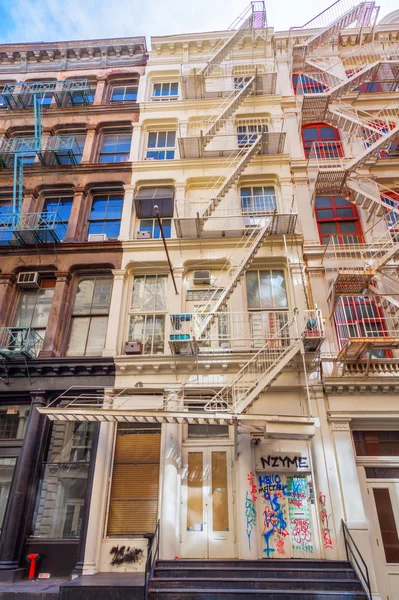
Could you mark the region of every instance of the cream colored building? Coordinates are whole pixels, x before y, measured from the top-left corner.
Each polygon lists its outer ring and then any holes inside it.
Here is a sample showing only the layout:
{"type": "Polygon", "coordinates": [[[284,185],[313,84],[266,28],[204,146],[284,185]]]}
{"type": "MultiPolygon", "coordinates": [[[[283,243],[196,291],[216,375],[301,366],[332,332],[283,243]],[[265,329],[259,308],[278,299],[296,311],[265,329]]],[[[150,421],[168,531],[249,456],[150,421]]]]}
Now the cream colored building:
{"type": "Polygon", "coordinates": [[[399,18],[395,12],[380,21],[373,1],[349,6],[341,2],[304,27],[277,32],[266,21],[263,2],[252,2],[249,12],[229,30],[151,38],[151,55],[139,85],[140,119],[134,124],[131,150],[132,182],[126,187],[120,238],[123,243],[122,268],[115,271],[105,355],[115,357],[116,379],[100,407],[84,399],[65,408],[42,409],[53,417],[101,421],[85,557],[85,574],[122,568],[109,566],[111,547],[117,544],[146,548],[145,535],[160,521],[160,558],[292,558],[345,559],[343,520],[368,566],[373,597],[399,600],[399,415],[398,411],[399,285],[397,278],[398,163],[399,101],[399,18]]]}

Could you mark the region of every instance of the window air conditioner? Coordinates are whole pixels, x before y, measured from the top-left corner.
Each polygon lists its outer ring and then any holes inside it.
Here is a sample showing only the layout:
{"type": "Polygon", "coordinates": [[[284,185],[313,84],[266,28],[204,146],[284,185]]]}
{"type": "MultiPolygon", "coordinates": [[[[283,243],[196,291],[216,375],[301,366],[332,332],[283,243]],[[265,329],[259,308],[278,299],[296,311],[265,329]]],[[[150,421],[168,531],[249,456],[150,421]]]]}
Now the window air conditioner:
{"type": "Polygon", "coordinates": [[[88,241],[91,242],[103,242],[108,240],[107,235],[105,234],[89,234],[88,237],[88,241]]]}
{"type": "Polygon", "coordinates": [[[210,284],[211,280],[211,274],[210,270],[197,270],[193,271],[193,283],[196,284],[210,284]]]}
{"type": "Polygon", "coordinates": [[[149,231],[138,231],[137,234],[137,239],[151,239],[152,237],[152,233],[149,231]]]}
{"type": "Polygon", "coordinates": [[[40,274],[37,272],[22,272],[18,274],[17,284],[21,287],[24,288],[40,288],[40,274]]]}
{"type": "Polygon", "coordinates": [[[135,341],[129,341],[131,342],[126,342],[124,350],[125,350],[125,354],[130,355],[139,355],[143,353],[143,345],[141,342],[135,341]]]}

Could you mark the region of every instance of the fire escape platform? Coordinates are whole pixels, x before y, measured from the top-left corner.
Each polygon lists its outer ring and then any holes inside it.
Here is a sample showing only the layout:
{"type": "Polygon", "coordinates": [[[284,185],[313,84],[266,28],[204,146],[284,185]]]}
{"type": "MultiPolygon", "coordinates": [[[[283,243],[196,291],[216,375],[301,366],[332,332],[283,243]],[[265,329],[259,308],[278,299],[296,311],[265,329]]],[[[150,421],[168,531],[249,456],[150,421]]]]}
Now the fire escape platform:
{"type": "Polygon", "coordinates": [[[354,270],[344,269],[346,270],[339,271],[333,285],[334,285],[334,291],[335,295],[342,295],[346,296],[357,295],[362,295],[363,291],[367,288],[370,281],[373,277],[373,274],[365,272],[359,272],[359,270],[354,270]]]}
{"type": "Polygon", "coordinates": [[[390,350],[399,348],[399,337],[385,337],[381,335],[381,337],[361,337],[348,339],[346,343],[337,355],[337,359],[341,361],[352,360],[358,360],[365,356],[366,352],[371,354],[374,350],[390,350]]]}
{"type": "Polygon", "coordinates": [[[298,214],[293,213],[281,214],[275,213],[272,215],[253,214],[246,216],[245,213],[242,215],[230,215],[209,217],[209,220],[199,216],[195,217],[179,218],[174,219],[176,231],[178,238],[191,239],[197,238],[208,239],[226,237],[241,237],[252,232],[254,223],[263,219],[267,219],[271,221],[266,235],[294,235],[296,226],[298,214]],[[213,223],[214,228],[205,229],[206,222],[213,223]],[[234,226],[234,222],[237,222],[237,226],[234,226]]]}

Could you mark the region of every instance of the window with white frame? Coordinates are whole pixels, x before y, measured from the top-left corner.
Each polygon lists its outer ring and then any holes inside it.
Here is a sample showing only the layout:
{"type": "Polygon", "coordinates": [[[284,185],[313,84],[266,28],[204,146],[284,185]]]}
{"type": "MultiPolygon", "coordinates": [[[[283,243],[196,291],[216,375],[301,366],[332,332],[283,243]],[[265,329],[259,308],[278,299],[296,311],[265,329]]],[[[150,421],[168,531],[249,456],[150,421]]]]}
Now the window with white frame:
{"type": "Polygon", "coordinates": [[[275,188],[272,186],[246,186],[240,188],[241,209],[243,215],[251,217],[261,214],[272,213],[277,209],[275,188]]]}
{"type": "Polygon", "coordinates": [[[237,139],[239,148],[245,148],[253,144],[256,140],[259,135],[268,131],[268,128],[266,124],[258,123],[253,124],[245,124],[237,125],[237,139]]]}
{"type": "Polygon", "coordinates": [[[156,132],[149,132],[148,137],[146,153],[146,160],[170,160],[175,158],[176,135],[176,131],[160,131],[156,132]]]}
{"type": "Polygon", "coordinates": [[[113,86],[111,92],[110,103],[133,103],[137,101],[138,84],[131,84],[127,85],[117,85],[113,86]]]}
{"type": "Polygon", "coordinates": [[[164,353],[165,340],[165,324],[168,275],[136,275],[133,280],[133,288],[129,322],[129,331],[128,335],[129,341],[138,342],[142,344],[142,352],[145,354],[160,354],[164,353]]]}
{"type": "Polygon", "coordinates": [[[152,98],[153,101],[169,101],[178,100],[179,86],[177,81],[174,82],[170,82],[154,83],[153,87],[152,98]]]}
{"type": "MultiPolygon", "coordinates": [[[[248,271],[246,275],[247,299],[247,306],[250,313],[249,317],[251,334],[254,346],[263,346],[266,340],[278,334],[288,321],[288,302],[284,270],[279,269],[266,269],[260,270],[248,271]]],[[[288,332],[284,329],[281,334],[284,346],[287,342],[288,332]]]]}
{"type": "Polygon", "coordinates": [[[123,162],[128,161],[130,152],[131,140],[131,132],[111,132],[103,134],[102,143],[99,156],[99,162],[104,163],[123,162]]]}
{"type": "MultiPolygon", "coordinates": [[[[139,229],[140,232],[149,232],[151,238],[156,239],[161,238],[161,233],[159,225],[158,219],[154,218],[155,219],[141,219],[139,229]]],[[[171,238],[171,219],[161,219],[161,222],[164,235],[165,238],[171,238]]]]}
{"type": "Polygon", "coordinates": [[[117,193],[115,194],[94,194],[88,221],[88,235],[95,234],[105,234],[108,239],[115,239],[119,236],[123,205],[123,193],[117,193]]]}
{"type": "Polygon", "coordinates": [[[105,343],[108,321],[109,310],[113,282],[112,277],[89,277],[79,279],[72,316],[72,322],[68,348],[66,354],[69,356],[101,356],[105,343]]]}

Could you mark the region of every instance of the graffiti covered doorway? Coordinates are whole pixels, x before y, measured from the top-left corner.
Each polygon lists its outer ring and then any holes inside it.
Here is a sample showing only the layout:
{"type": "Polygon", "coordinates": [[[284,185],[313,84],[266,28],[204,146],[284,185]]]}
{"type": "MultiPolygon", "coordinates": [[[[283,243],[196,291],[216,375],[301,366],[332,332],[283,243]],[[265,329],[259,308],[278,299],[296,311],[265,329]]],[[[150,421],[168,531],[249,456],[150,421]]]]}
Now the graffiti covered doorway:
{"type": "Polygon", "coordinates": [[[313,491],[310,474],[268,473],[257,474],[258,493],[257,498],[257,510],[259,531],[261,538],[261,558],[318,558],[318,553],[315,541],[313,491]]]}

